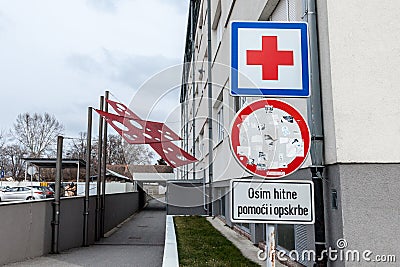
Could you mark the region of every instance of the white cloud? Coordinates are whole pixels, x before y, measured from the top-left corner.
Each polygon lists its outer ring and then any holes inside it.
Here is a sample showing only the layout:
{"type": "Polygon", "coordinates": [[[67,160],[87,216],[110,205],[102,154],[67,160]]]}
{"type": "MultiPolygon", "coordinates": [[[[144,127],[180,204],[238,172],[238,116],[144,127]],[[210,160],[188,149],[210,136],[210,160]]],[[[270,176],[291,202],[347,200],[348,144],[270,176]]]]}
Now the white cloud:
{"type": "Polygon", "coordinates": [[[118,2],[121,2],[118,0],[87,0],[88,5],[93,7],[101,11],[110,12],[114,12],[116,11],[118,2]]]}
{"type": "MultiPolygon", "coordinates": [[[[8,111],[0,117],[0,128],[10,128],[17,115],[23,112],[48,112],[53,114],[65,125],[67,134],[72,135],[86,129],[86,110],[88,105],[97,106],[98,96],[108,89],[128,104],[138,86],[152,75],[170,65],[178,64],[182,61],[185,37],[188,1],[174,0],[64,0],[60,1],[48,0],[23,1],[18,0],[1,0],[0,13],[0,87],[2,91],[1,108],[8,111]]],[[[153,103],[141,102],[144,107],[153,103]]]]}

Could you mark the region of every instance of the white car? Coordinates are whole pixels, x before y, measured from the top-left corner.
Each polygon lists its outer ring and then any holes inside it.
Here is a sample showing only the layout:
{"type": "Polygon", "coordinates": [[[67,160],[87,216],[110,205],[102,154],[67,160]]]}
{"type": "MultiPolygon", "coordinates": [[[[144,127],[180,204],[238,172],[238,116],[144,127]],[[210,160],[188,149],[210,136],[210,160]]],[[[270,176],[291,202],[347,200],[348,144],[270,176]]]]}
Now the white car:
{"type": "Polygon", "coordinates": [[[26,187],[12,187],[8,189],[1,192],[0,193],[0,201],[11,201],[26,200],[43,199],[47,198],[43,191],[37,189],[26,187]]]}

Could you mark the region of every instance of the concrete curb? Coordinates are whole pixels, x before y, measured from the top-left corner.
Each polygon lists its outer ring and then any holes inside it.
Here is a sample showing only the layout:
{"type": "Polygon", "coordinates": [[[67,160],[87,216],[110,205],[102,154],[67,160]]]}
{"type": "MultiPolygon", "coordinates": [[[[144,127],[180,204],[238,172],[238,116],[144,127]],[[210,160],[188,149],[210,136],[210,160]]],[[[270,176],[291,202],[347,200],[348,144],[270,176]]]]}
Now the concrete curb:
{"type": "Polygon", "coordinates": [[[179,261],[177,247],[176,237],[173,219],[173,215],[166,215],[166,223],[165,240],[164,253],[163,258],[163,262],[162,266],[165,267],[175,267],[173,266],[179,267],[179,261]]]}

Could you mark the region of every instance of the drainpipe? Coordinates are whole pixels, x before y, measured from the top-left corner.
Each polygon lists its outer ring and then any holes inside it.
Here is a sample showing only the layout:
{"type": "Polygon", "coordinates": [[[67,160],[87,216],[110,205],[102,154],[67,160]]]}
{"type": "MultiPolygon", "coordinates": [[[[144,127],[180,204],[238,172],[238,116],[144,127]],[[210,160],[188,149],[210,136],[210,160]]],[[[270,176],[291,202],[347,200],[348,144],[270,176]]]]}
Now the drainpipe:
{"type": "MultiPolygon", "coordinates": [[[[196,136],[195,131],[195,110],[196,112],[195,105],[195,44],[194,46],[195,40],[195,31],[194,10],[194,0],[191,0],[191,39],[191,43],[192,70],[192,98],[193,96],[192,103],[192,128],[193,148],[193,157],[195,157],[196,151],[196,144],[195,140],[196,136]]],[[[195,180],[196,176],[195,168],[197,163],[193,162],[193,166],[192,170],[193,174],[193,180],[195,180]]]]}
{"type": "Polygon", "coordinates": [[[85,190],[84,211],[84,220],[83,241],[83,246],[87,246],[89,245],[88,238],[88,226],[89,204],[89,194],[90,176],[91,154],[91,149],[92,127],[92,108],[88,106],[88,116],[87,135],[86,156],[86,163],[85,184],[85,190]]]}
{"type": "MultiPolygon", "coordinates": [[[[310,38],[310,56],[311,62],[310,66],[311,74],[311,95],[308,99],[308,120],[311,130],[311,147],[310,151],[312,163],[311,169],[314,186],[315,220],[314,228],[315,234],[315,247],[317,255],[321,255],[322,251],[326,248],[325,229],[323,185],[324,155],[324,135],[322,115],[322,104],[320,80],[319,65],[319,54],[317,29],[316,6],[316,0],[305,0],[305,19],[308,23],[310,38]]],[[[323,260],[317,257],[316,266],[326,266],[326,256],[323,260]]]]}
{"type": "Polygon", "coordinates": [[[53,210],[52,233],[52,240],[51,253],[56,254],[60,253],[59,252],[58,248],[59,242],[59,234],[60,212],[60,192],[61,186],[62,164],[62,156],[63,140],[63,136],[58,136],[57,141],[57,153],[56,168],[55,191],[54,199],[53,204],[53,210]]]}
{"type": "MultiPolygon", "coordinates": [[[[103,120],[102,116],[99,116],[99,122],[98,143],[98,165],[97,186],[96,204],[95,235],[95,239],[97,242],[100,238],[100,222],[101,216],[100,212],[101,206],[101,189],[102,167],[102,149],[103,141],[102,143],[103,124],[103,120]]],[[[100,107],[99,109],[103,111],[104,107],[103,108],[104,100],[104,96],[100,96],[100,107]]]]}
{"type": "Polygon", "coordinates": [[[212,55],[211,50],[212,46],[211,39],[211,0],[207,0],[207,6],[208,14],[207,18],[208,42],[207,49],[208,55],[207,53],[208,61],[208,79],[207,83],[208,87],[208,120],[209,150],[208,160],[209,162],[209,208],[208,212],[211,217],[213,213],[212,207],[213,197],[212,182],[213,184],[213,133],[212,120],[213,116],[212,97],[212,69],[211,71],[212,63],[212,55]]]}
{"type": "MultiPolygon", "coordinates": [[[[107,154],[107,133],[108,128],[107,130],[108,125],[105,119],[103,119],[103,128],[104,126],[103,135],[103,148],[102,167],[103,171],[102,182],[102,191],[101,212],[101,237],[103,237],[105,232],[105,207],[106,193],[105,195],[106,187],[106,174],[107,154]]],[[[109,91],[105,91],[104,111],[108,113],[108,104],[107,100],[109,99],[109,91]]]]}

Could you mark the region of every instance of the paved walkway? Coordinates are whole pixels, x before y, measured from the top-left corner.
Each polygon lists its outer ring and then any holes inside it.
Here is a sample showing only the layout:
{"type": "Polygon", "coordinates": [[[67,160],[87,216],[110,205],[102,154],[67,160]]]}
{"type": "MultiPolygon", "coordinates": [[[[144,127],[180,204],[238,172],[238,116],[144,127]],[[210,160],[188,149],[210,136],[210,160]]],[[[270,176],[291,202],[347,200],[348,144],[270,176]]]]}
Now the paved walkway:
{"type": "Polygon", "coordinates": [[[23,262],[11,264],[5,266],[64,266],[125,266],[156,267],[162,265],[163,254],[165,235],[165,221],[166,217],[165,204],[152,199],[146,208],[124,224],[108,238],[104,238],[92,246],[67,250],[57,255],[47,255],[23,262]]]}
{"type": "MultiPolygon", "coordinates": [[[[248,239],[233,230],[225,225],[222,221],[217,218],[207,217],[207,219],[216,229],[236,246],[241,252],[245,257],[255,262],[261,266],[266,266],[266,262],[259,260],[257,256],[260,249],[253,245],[253,243],[248,239]]],[[[276,261],[276,267],[285,267],[285,265],[282,265],[280,262],[276,261]]]]}

